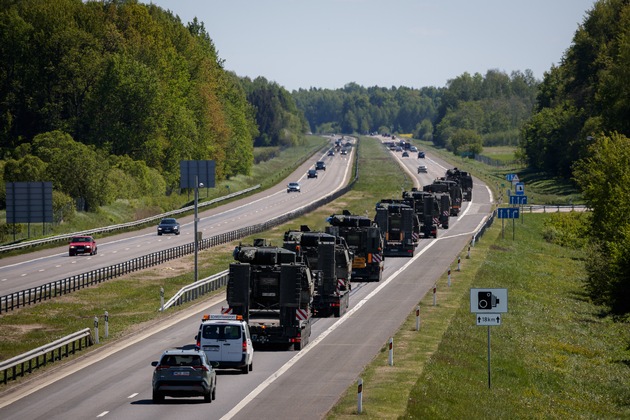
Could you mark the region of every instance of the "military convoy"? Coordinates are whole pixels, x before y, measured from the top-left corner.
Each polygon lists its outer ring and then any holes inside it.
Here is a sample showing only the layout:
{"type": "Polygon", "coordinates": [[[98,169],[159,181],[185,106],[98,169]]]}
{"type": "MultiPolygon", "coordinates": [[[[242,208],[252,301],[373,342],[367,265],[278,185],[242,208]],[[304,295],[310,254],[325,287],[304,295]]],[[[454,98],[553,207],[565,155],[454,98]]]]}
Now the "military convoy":
{"type": "Polygon", "coordinates": [[[384,199],[377,203],[373,220],[366,216],[354,215],[345,210],[340,214],[333,214],[326,220],[330,223],[325,232],[312,231],[306,226],[285,232],[282,248],[272,246],[263,239],[256,239],[253,245],[239,245],[234,252],[235,263],[230,264],[227,291],[228,307],[225,312],[242,317],[248,323],[253,345],[257,347],[264,345],[283,345],[299,351],[309,343],[313,317],[343,316],[348,309],[352,281],[381,281],[385,257],[397,256],[412,257],[421,238],[436,238],[440,227],[448,230],[450,217],[459,215],[462,201],[472,199],[472,176],[455,168],[447,170],[445,175],[419,190],[403,191],[401,199],[384,199]]]}

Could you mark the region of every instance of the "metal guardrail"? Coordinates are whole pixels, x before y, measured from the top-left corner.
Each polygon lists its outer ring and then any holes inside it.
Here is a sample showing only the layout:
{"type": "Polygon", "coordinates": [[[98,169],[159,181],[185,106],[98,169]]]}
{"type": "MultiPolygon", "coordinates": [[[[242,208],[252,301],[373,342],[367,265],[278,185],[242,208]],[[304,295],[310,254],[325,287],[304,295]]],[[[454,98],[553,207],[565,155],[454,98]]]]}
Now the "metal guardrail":
{"type": "Polygon", "coordinates": [[[177,306],[189,301],[192,301],[207,293],[215,291],[228,284],[229,270],[225,270],[221,272],[209,277],[183,287],[158,310],[163,312],[173,306],[177,306]]]}
{"type": "Polygon", "coordinates": [[[539,212],[547,213],[548,212],[558,212],[587,211],[591,210],[587,206],[581,205],[523,205],[522,208],[523,211],[529,211],[530,213],[539,212]]]}
{"type": "MultiPolygon", "coordinates": [[[[138,226],[168,217],[194,210],[194,203],[193,205],[136,221],[87,230],[70,234],[66,234],[29,241],[21,242],[16,244],[0,246],[0,253],[26,248],[51,243],[68,241],[71,237],[79,235],[91,235],[122,230],[138,226]]],[[[201,203],[198,203],[198,207],[204,207],[245,194],[260,188],[260,183],[258,185],[201,203]]]]}
{"type": "Polygon", "coordinates": [[[93,345],[90,329],[87,328],[35,349],[28,352],[4,361],[0,362],[0,372],[2,372],[2,377],[0,380],[4,385],[10,380],[14,380],[19,377],[23,377],[25,373],[31,373],[33,370],[46,365],[81,350],[85,347],[93,345]]]}
{"type": "MultiPolygon", "coordinates": [[[[111,266],[105,267],[39,286],[19,291],[0,297],[0,314],[22,307],[67,294],[95,284],[150,267],[194,253],[194,242],[187,244],[139,257],[111,266]]],[[[246,227],[214,236],[203,240],[198,243],[198,249],[201,250],[227,243],[276,227],[302,215],[306,214],[342,196],[352,188],[358,179],[358,159],[355,159],[355,176],[347,185],[339,190],[301,208],[284,214],[266,222],[246,227]]]]}

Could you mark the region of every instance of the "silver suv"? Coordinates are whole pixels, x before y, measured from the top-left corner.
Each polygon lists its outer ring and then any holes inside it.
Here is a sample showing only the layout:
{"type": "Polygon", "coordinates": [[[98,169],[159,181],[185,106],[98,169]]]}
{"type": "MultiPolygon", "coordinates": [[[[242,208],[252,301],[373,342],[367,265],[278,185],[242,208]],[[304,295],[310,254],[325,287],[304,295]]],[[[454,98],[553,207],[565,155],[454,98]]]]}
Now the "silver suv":
{"type": "Polygon", "coordinates": [[[154,361],[150,364],[155,367],[152,383],[152,398],[154,403],[164,402],[164,396],[175,397],[203,396],[206,403],[211,403],[216,397],[216,372],[208,360],[205,353],[196,349],[178,350],[168,350],[163,353],[159,361],[154,361]]]}
{"type": "Polygon", "coordinates": [[[290,182],[287,186],[287,193],[294,192],[301,192],[300,184],[297,182],[290,182]]]}

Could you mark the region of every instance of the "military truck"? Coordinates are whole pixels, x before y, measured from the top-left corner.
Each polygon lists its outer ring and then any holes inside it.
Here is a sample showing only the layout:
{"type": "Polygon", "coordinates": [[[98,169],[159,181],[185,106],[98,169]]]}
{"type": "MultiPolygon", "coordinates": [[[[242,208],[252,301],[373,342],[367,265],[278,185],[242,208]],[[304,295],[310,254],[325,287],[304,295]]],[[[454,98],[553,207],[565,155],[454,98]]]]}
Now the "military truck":
{"type": "Polygon", "coordinates": [[[455,167],[455,168],[446,170],[445,179],[450,181],[454,181],[458,183],[462,190],[463,196],[463,200],[468,201],[472,201],[473,180],[471,175],[467,171],[462,171],[455,167]]]}
{"type": "Polygon", "coordinates": [[[353,215],[347,210],[343,210],[342,214],[333,214],[327,220],[330,225],[326,227],[326,232],[344,238],[353,255],[352,264],[352,281],[380,281],[382,278],[382,273],[384,265],[384,258],[383,253],[384,247],[383,238],[379,226],[367,216],[353,215]]]}
{"type": "Polygon", "coordinates": [[[450,200],[451,204],[449,214],[452,216],[457,217],[461,209],[463,199],[463,195],[461,187],[457,181],[447,180],[444,177],[433,181],[433,183],[423,186],[423,191],[435,193],[448,193],[450,196],[450,200]]]}
{"type": "Polygon", "coordinates": [[[420,235],[414,230],[419,228],[420,224],[417,216],[413,208],[406,204],[392,200],[383,200],[377,204],[376,209],[375,222],[380,227],[384,240],[383,256],[395,256],[412,257],[420,235]]]}
{"type": "Polygon", "coordinates": [[[352,254],[344,238],[324,232],[311,231],[308,226],[302,225],[299,230],[290,230],[285,232],[283,247],[296,253],[298,260],[302,260],[310,269],[315,281],[312,309],[314,317],[342,316],[348,310],[351,285],[351,274],[352,254]]]}
{"type": "Polygon", "coordinates": [[[438,225],[440,222],[440,211],[439,202],[434,193],[419,191],[415,188],[410,191],[403,191],[403,201],[413,209],[419,221],[420,227],[419,232],[422,238],[437,238],[438,225]]]}
{"type": "Polygon", "coordinates": [[[265,240],[256,240],[252,246],[238,246],[234,251],[233,255],[236,262],[230,264],[227,291],[227,300],[229,307],[225,312],[241,316],[248,323],[254,348],[269,345],[291,347],[295,350],[300,350],[308,344],[311,332],[312,308],[315,281],[308,266],[297,258],[296,253],[286,249],[272,246],[265,240]]]}

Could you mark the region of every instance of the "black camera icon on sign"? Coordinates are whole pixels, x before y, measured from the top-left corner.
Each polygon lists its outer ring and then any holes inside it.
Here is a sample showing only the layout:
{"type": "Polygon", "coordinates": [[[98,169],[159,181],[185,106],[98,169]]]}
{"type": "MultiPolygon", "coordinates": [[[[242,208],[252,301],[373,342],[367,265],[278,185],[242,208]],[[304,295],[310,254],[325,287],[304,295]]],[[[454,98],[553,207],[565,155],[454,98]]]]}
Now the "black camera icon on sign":
{"type": "Polygon", "coordinates": [[[499,302],[499,298],[493,294],[489,291],[479,291],[478,294],[478,309],[485,310],[490,310],[496,307],[499,302]]]}

